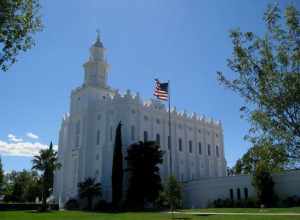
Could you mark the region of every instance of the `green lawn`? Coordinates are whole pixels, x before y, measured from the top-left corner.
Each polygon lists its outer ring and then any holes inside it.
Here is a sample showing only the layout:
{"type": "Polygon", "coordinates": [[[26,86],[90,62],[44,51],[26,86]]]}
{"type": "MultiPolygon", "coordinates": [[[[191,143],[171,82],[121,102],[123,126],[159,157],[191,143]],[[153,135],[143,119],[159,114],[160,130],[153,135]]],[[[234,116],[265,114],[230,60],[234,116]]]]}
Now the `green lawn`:
{"type": "MultiPolygon", "coordinates": [[[[143,212],[137,213],[123,213],[119,214],[99,213],[94,213],[71,211],[58,211],[46,213],[38,213],[27,211],[16,211],[12,212],[0,211],[0,219],[3,220],[167,220],[171,219],[171,215],[166,213],[152,212],[147,213],[143,212]]],[[[200,219],[209,220],[272,220],[300,220],[300,216],[253,216],[241,215],[237,216],[233,215],[207,215],[201,216],[197,215],[175,214],[176,219],[187,220],[202,220],[200,219]]],[[[296,208],[294,209],[283,209],[284,212],[300,212],[300,208],[296,208]]],[[[232,209],[218,209],[217,211],[228,212],[232,212],[236,210],[232,209]]],[[[209,210],[212,211],[216,211],[216,209],[198,209],[197,211],[205,212],[209,210]]],[[[280,210],[278,209],[273,209],[272,212],[280,213],[280,210]]]]}

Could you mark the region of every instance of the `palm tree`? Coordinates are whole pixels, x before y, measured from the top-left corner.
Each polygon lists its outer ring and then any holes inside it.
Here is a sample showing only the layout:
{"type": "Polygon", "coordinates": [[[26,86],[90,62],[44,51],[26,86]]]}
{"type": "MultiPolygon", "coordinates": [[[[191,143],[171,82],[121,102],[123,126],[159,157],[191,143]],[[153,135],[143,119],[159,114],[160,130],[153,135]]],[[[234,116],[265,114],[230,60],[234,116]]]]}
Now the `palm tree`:
{"type": "Polygon", "coordinates": [[[96,180],[93,178],[87,178],[82,182],[78,183],[79,197],[82,199],[87,198],[88,202],[88,209],[91,210],[92,208],[93,197],[100,196],[102,195],[101,183],[96,183],[96,180]]]}
{"type": "Polygon", "coordinates": [[[32,170],[36,170],[41,172],[42,192],[42,204],[41,211],[46,211],[47,209],[47,199],[50,195],[52,191],[53,187],[54,171],[60,169],[61,165],[58,161],[58,159],[57,152],[53,150],[53,145],[51,141],[49,148],[49,149],[40,150],[39,155],[35,156],[33,160],[32,159],[33,165],[32,170]]]}

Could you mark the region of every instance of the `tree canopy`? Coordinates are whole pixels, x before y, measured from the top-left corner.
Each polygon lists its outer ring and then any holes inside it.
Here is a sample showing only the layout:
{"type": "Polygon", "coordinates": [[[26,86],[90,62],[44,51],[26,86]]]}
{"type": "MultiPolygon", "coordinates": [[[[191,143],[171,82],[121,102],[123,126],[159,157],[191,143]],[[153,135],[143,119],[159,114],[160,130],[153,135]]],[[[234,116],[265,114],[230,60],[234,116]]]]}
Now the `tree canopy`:
{"type": "Polygon", "coordinates": [[[26,51],[32,47],[34,43],[33,35],[37,32],[42,30],[42,25],[41,18],[39,14],[40,7],[39,0],[0,0],[0,67],[3,71],[7,71],[12,63],[13,64],[17,61],[17,57],[20,51],[26,51]]]}
{"type": "Polygon", "coordinates": [[[127,168],[129,183],[127,194],[127,204],[133,208],[144,208],[145,203],[152,203],[158,198],[159,192],[162,189],[161,180],[159,173],[159,166],[157,166],[163,162],[163,151],[160,150],[160,146],[154,141],[150,141],[144,142],[140,141],[140,142],[133,144],[128,148],[127,155],[126,159],[128,163],[128,168],[127,168]]]}
{"type": "Polygon", "coordinates": [[[83,199],[87,198],[88,204],[88,210],[92,210],[92,208],[93,198],[102,195],[102,191],[101,184],[96,182],[96,179],[92,178],[87,178],[82,182],[78,183],[78,194],[81,199],[83,199]]]}
{"type": "Polygon", "coordinates": [[[13,171],[10,173],[6,174],[5,178],[5,182],[3,187],[4,199],[7,202],[34,202],[36,198],[41,198],[41,189],[40,185],[39,176],[37,172],[35,171],[28,171],[24,170],[19,172],[13,171]]]}
{"type": "Polygon", "coordinates": [[[265,169],[265,171],[272,173],[281,171],[285,169],[287,164],[288,160],[285,150],[281,147],[278,147],[274,148],[271,144],[269,145],[265,143],[262,145],[256,145],[248,150],[243,156],[241,159],[237,160],[237,161],[233,169],[234,170],[234,174],[251,174],[255,173],[257,167],[262,165],[265,169]]]}
{"type": "Polygon", "coordinates": [[[233,78],[227,77],[221,72],[218,72],[219,81],[223,85],[237,93],[245,100],[245,106],[241,106],[242,115],[247,117],[252,125],[248,135],[246,137],[255,144],[264,141],[271,143],[274,147],[283,146],[287,151],[289,158],[299,161],[300,157],[300,38],[299,11],[292,5],[288,6],[285,11],[283,16],[277,4],[268,6],[263,18],[266,25],[266,33],[261,37],[252,32],[243,32],[239,29],[231,31],[230,35],[233,45],[233,52],[232,56],[228,61],[228,65],[234,74],[233,78]]]}

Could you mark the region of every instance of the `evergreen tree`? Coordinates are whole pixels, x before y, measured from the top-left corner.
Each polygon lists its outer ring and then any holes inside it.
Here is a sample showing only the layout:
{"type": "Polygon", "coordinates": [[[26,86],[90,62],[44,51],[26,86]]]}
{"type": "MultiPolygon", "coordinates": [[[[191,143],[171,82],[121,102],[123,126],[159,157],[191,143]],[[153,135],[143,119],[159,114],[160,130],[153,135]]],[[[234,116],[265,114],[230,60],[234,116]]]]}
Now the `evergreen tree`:
{"type": "Polygon", "coordinates": [[[121,200],[122,200],[123,184],[123,164],[122,143],[122,134],[121,129],[122,125],[120,121],[117,127],[116,131],[114,149],[113,159],[112,176],[112,201],[113,205],[115,208],[119,208],[121,200]]]}
{"type": "Polygon", "coordinates": [[[4,184],[4,173],[2,163],[1,156],[0,158],[0,194],[1,196],[4,184]]]}
{"type": "Polygon", "coordinates": [[[129,179],[128,188],[126,201],[128,206],[135,209],[140,209],[144,208],[144,205],[148,203],[152,203],[159,197],[159,193],[162,189],[161,180],[159,173],[159,169],[158,165],[163,162],[163,151],[160,150],[160,146],[154,141],[140,142],[131,145],[128,149],[126,160],[128,161],[128,170],[127,168],[129,179]]]}

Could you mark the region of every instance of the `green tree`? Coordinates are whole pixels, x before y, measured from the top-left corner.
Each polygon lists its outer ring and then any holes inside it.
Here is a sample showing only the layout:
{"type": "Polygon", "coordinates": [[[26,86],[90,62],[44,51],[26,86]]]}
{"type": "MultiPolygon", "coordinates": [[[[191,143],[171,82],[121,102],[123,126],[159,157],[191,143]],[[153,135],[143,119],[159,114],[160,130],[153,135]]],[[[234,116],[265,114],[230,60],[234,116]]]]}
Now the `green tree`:
{"type": "Polygon", "coordinates": [[[271,173],[269,172],[267,167],[263,167],[266,165],[263,163],[258,163],[258,164],[253,175],[252,182],[252,184],[256,190],[257,198],[259,203],[264,205],[266,207],[272,207],[272,205],[274,205],[276,201],[276,197],[274,191],[274,182],[272,178],[271,173]]]}
{"type": "Polygon", "coordinates": [[[266,170],[264,171],[267,171],[271,173],[283,171],[285,169],[288,162],[288,157],[284,148],[282,147],[273,147],[271,143],[263,142],[264,143],[260,143],[260,145],[256,145],[252,147],[243,155],[241,159],[238,159],[233,169],[235,174],[253,174],[256,172],[256,168],[259,164],[263,164],[263,166],[266,170]]]}
{"type": "Polygon", "coordinates": [[[243,164],[242,166],[242,160],[238,159],[233,169],[234,174],[238,174],[237,175],[242,173],[242,168],[243,164]]]}
{"type": "Polygon", "coordinates": [[[4,170],[3,169],[1,157],[0,158],[0,196],[3,192],[4,182],[4,170]]]}
{"type": "Polygon", "coordinates": [[[162,188],[158,165],[163,162],[163,151],[160,150],[160,146],[154,141],[141,142],[141,141],[128,147],[126,159],[128,163],[128,167],[127,169],[129,181],[128,185],[127,198],[127,205],[133,208],[138,209],[142,209],[146,203],[154,203],[158,196],[162,188]]]}
{"type": "Polygon", "coordinates": [[[175,209],[180,207],[182,202],[182,187],[180,183],[176,180],[176,177],[172,176],[170,176],[167,181],[165,186],[164,190],[168,204],[172,213],[172,218],[174,218],[174,213],[175,209]]]}
{"type": "Polygon", "coordinates": [[[20,51],[26,51],[32,47],[34,43],[33,35],[37,32],[42,30],[42,26],[41,19],[39,13],[40,7],[39,0],[0,0],[0,46],[1,50],[0,55],[0,67],[3,71],[7,71],[10,65],[17,61],[17,57],[20,51]]]}
{"type": "Polygon", "coordinates": [[[58,159],[57,152],[53,150],[53,145],[51,141],[49,148],[50,149],[40,150],[39,155],[35,156],[34,156],[32,169],[35,170],[40,171],[41,173],[42,195],[42,204],[41,211],[46,211],[47,209],[47,198],[49,197],[53,190],[53,186],[54,172],[59,169],[60,169],[61,165],[58,161],[58,159]]]}
{"type": "Polygon", "coordinates": [[[263,37],[260,37],[251,32],[242,32],[238,29],[230,32],[230,36],[233,44],[233,55],[228,61],[228,65],[234,74],[233,78],[229,79],[225,77],[223,73],[218,72],[219,80],[221,84],[239,94],[245,101],[245,106],[241,106],[242,115],[247,117],[252,125],[247,136],[247,138],[255,144],[267,139],[274,146],[284,146],[290,157],[298,162],[300,158],[300,42],[299,11],[293,6],[287,6],[283,17],[277,4],[268,6],[263,19],[266,24],[267,30],[263,37]]]}
{"type": "Polygon", "coordinates": [[[7,174],[6,175],[6,183],[4,189],[4,193],[5,197],[4,200],[8,202],[34,202],[37,197],[40,197],[41,192],[38,173],[34,171],[31,172],[29,171],[24,170],[20,172],[12,171],[11,173],[7,174]]]}
{"type": "Polygon", "coordinates": [[[101,184],[100,183],[96,183],[96,180],[93,178],[87,178],[82,182],[78,183],[78,193],[80,198],[83,199],[87,198],[88,204],[88,210],[92,210],[93,200],[95,197],[103,195],[102,194],[101,184]]]}
{"type": "Polygon", "coordinates": [[[123,185],[123,164],[122,143],[122,137],[121,126],[122,128],[121,122],[120,122],[117,127],[116,132],[114,150],[113,158],[112,177],[112,201],[113,205],[115,208],[119,208],[120,203],[122,199],[123,185]]]}

